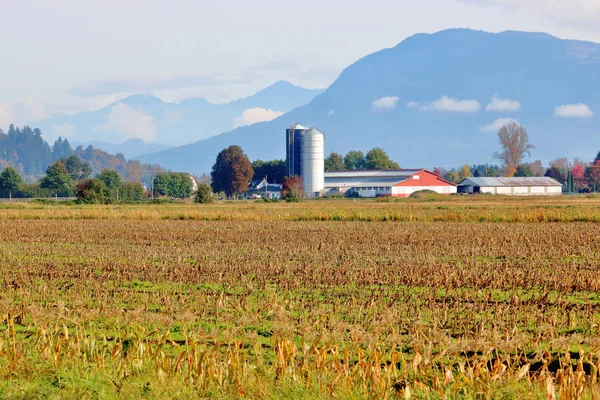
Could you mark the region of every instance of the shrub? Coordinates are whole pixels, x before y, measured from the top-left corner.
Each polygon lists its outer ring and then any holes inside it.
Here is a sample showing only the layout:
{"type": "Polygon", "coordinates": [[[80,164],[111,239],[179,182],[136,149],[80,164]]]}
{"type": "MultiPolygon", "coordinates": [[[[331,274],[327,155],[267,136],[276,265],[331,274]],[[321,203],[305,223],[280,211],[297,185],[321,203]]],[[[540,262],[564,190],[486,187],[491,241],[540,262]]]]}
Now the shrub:
{"type": "Polygon", "coordinates": [[[76,195],[78,203],[93,204],[108,204],[112,202],[112,198],[110,190],[103,181],[97,178],[92,179],[85,179],[78,183],[76,187],[76,195]]]}
{"type": "Polygon", "coordinates": [[[200,183],[197,190],[194,198],[194,202],[197,203],[203,204],[210,203],[213,201],[213,195],[212,190],[210,185],[206,183],[200,183]]]}
{"type": "Polygon", "coordinates": [[[302,178],[297,176],[291,177],[286,177],[282,185],[281,198],[288,202],[299,202],[303,200],[304,196],[304,190],[303,185],[302,178]]]}

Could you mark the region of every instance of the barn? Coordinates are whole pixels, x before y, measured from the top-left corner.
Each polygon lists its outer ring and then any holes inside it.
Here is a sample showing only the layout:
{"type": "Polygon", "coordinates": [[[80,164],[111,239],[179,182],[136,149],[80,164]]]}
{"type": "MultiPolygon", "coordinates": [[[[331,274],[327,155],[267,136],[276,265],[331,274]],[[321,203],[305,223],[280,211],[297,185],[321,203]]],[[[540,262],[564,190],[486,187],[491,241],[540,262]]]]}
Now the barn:
{"type": "Polygon", "coordinates": [[[563,185],[554,179],[547,177],[499,177],[495,178],[489,177],[473,177],[463,179],[458,185],[458,193],[484,193],[502,195],[512,195],[521,196],[542,195],[549,196],[562,194],[563,185]]]}
{"type": "Polygon", "coordinates": [[[325,172],[325,194],[333,194],[356,195],[360,197],[379,197],[383,196],[406,197],[417,191],[428,190],[443,194],[457,193],[456,185],[425,169],[404,169],[402,170],[376,170],[344,171],[333,171],[325,172]]]}

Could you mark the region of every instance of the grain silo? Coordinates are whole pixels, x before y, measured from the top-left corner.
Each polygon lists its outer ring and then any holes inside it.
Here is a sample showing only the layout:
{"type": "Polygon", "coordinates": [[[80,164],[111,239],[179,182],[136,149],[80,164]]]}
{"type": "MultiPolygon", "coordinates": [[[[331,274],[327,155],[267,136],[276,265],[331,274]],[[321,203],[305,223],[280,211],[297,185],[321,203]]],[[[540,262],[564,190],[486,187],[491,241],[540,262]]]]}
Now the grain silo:
{"type": "Polygon", "coordinates": [[[302,158],[301,154],[302,134],[307,128],[299,124],[295,124],[286,130],[286,176],[290,177],[295,176],[301,176],[302,172],[302,158]]]}
{"type": "Polygon", "coordinates": [[[308,128],[302,132],[301,150],[302,166],[301,174],[306,195],[310,198],[318,196],[324,188],[324,135],[320,132],[313,128],[308,128]]]}

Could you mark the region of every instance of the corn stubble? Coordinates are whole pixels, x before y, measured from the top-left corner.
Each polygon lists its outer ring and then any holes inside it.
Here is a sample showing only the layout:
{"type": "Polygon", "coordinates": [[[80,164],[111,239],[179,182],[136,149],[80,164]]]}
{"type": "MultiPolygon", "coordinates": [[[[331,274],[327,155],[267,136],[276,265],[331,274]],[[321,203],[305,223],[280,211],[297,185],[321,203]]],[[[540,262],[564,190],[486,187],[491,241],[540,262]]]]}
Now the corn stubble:
{"type": "MultiPolygon", "coordinates": [[[[386,203],[356,204],[318,202],[299,205],[276,205],[275,211],[289,217],[279,221],[261,204],[257,212],[268,216],[258,221],[250,208],[244,220],[237,205],[183,206],[178,209],[132,206],[128,218],[101,218],[105,215],[125,212],[122,208],[85,208],[47,207],[0,210],[0,243],[1,293],[0,398],[56,397],[107,398],[418,398],[522,398],[557,399],[599,398],[600,336],[600,230],[588,208],[599,205],[559,200],[554,208],[544,201],[535,212],[591,216],[588,222],[500,222],[472,221],[472,214],[456,219],[465,204],[448,202],[447,208],[423,203],[386,203]],[[429,211],[439,220],[420,223],[353,220],[325,221],[294,219],[297,215],[406,215],[417,210],[424,219],[429,211]],[[191,215],[226,215],[229,207],[236,220],[162,218],[176,212],[191,215]],[[77,218],[82,212],[99,218],[77,218]]],[[[495,215],[530,215],[532,202],[489,200],[471,213],[495,215]]]]}

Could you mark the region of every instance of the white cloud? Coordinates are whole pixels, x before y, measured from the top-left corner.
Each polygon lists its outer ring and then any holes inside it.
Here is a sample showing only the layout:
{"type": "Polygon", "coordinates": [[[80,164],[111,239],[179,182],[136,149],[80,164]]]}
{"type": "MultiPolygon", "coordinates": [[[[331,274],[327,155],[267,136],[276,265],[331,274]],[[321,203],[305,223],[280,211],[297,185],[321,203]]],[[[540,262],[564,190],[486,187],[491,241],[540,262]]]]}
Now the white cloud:
{"type": "Polygon", "coordinates": [[[591,109],[585,104],[581,103],[575,104],[569,104],[557,106],[555,109],[555,116],[559,117],[570,118],[590,118],[594,115],[591,109]]]}
{"type": "Polygon", "coordinates": [[[543,16],[551,19],[553,23],[576,26],[588,26],[595,27],[600,16],[600,3],[596,0],[502,0],[460,0],[466,3],[473,3],[485,7],[489,7],[494,5],[502,7],[512,11],[532,13],[538,17],[543,16]]]}
{"type": "Polygon", "coordinates": [[[75,128],[73,125],[66,123],[59,125],[53,125],[51,128],[52,134],[57,137],[60,136],[63,138],[67,137],[68,138],[72,138],[75,134],[75,128]]]}
{"type": "Polygon", "coordinates": [[[332,109],[328,111],[327,115],[329,116],[333,116],[335,114],[335,110],[332,109]]]}
{"type": "Polygon", "coordinates": [[[270,121],[284,114],[283,112],[267,109],[256,107],[258,108],[253,108],[247,109],[239,116],[233,119],[234,124],[234,128],[237,128],[243,126],[251,125],[255,123],[270,121]]]}
{"type": "Polygon", "coordinates": [[[432,110],[439,111],[452,112],[471,113],[479,111],[481,108],[481,104],[476,100],[460,100],[455,98],[451,98],[446,96],[443,96],[432,102],[428,103],[408,102],[406,107],[418,109],[424,111],[432,110]]]}
{"type": "Polygon", "coordinates": [[[378,99],[372,102],[372,107],[374,111],[391,110],[395,108],[399,99],[397,96],[387,96],[378,99]]]}
{"type": "Polygon", "coordinates": [[[139,138],[149,142],[156,140],[157,128],[154,119],[151,115],[144,114],[143,112],[134,110],[133,108],[126,104],[119,102],[111,110],[106,123],[95,128],[96,131],[116,131],[121,133],[124,139],[139,138]]]}
{"type": "Polygon", "coordinates": [[[515,119],[511,118],[499,118],[490,124],[483,127],[481,129],[482,132],[496,132],[506,124],[510,122],[517,122],[515,119]]]}
{"type": "Polygon", "coordinates": [[[4,103],[0,103],[0,129],[7,129],[10,124],[14,122],[13,119],[13,109],[11,105],[12,104],[4,103]]]}
{"type": "Polygon", "coordinates": [[[495,95],[491,98],[490,103],[484,108],[488,111],[513,112],[520,111],[521,107],[521,103],[518,101],[510,99],[503,99],[495,95]]]}

